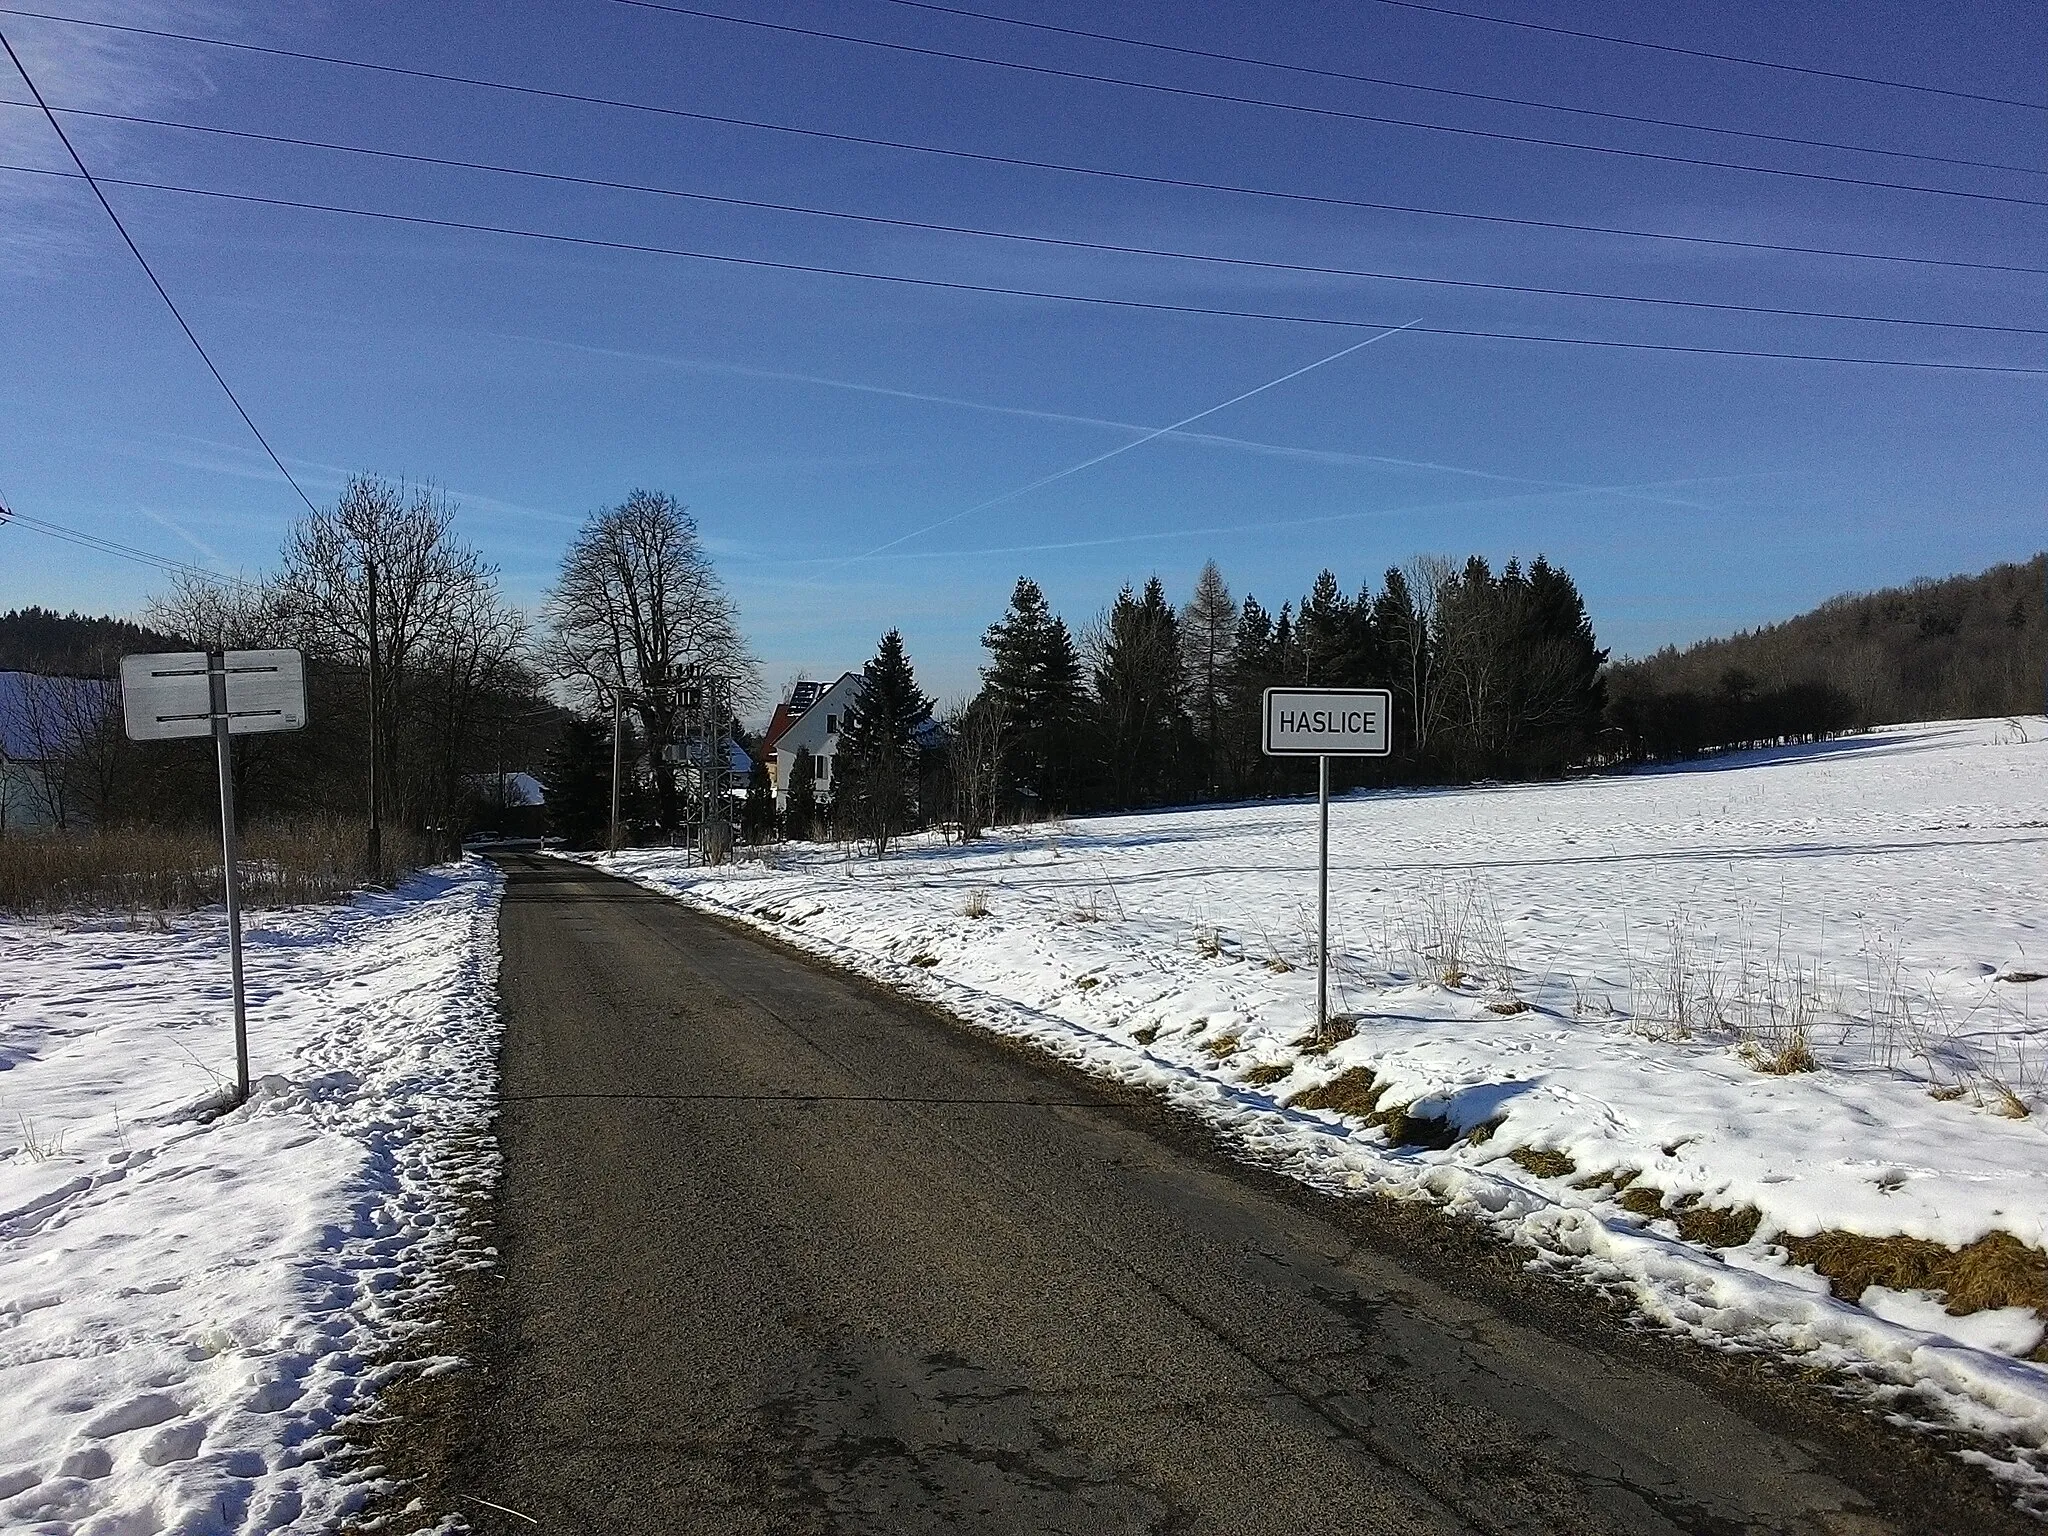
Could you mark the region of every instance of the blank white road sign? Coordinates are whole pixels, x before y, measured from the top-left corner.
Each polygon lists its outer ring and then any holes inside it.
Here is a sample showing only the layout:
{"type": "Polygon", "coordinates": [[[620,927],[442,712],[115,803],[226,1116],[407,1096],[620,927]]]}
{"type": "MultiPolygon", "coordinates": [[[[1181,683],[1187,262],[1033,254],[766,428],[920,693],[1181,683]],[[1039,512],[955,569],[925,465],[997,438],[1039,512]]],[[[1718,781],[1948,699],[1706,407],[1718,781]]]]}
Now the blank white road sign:
{"type": "Polygon", "coordinates": [[[1392,751],[1391,692],[1383,689],[1333,689],[1269,688],[1265,692],[1262,748],[1266,755],[1367,756],[1389,755],[1392,751]]]}
{"type": "MultiPolygon", "coordinates": [[[[122,659],[121,676],[124,723],[130,739],[147,740],[208,736],[212,733],[211,688],[207,652],[131,655],[122,659]]],[[[295,649],[231,650],[223,653],[228,730],[231,735],[298,729],[306,722],[306,705],[302,654],[295,649]]]]}

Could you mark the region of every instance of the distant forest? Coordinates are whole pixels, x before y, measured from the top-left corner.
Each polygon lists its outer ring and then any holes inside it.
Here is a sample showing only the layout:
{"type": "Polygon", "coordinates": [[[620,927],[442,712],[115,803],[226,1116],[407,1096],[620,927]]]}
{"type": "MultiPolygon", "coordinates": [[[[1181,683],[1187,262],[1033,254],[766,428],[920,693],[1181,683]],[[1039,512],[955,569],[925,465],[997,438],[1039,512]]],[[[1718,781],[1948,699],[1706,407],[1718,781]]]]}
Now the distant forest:
{"type": "Polygon", "coordinates": [[[1919,581],[1874,593],[1843,595],[1783,623],[1611,665],[1606,674],[1609,736],[1624,761],[1665,760],[1730,748],[1805,739],[1905,721],[2040,713],[2048,681],[2048,553],[2021,564],[2000,564],[1978,575],[1919,581]]]}
{"type": "Polygon", "coordinates": [[[28,671],[47,675],[110,677],[116,674],[121,655],[190,648],[167,636],[126,619],[58,612],[36,606],[0,612],[0,671],[28,671]]]}

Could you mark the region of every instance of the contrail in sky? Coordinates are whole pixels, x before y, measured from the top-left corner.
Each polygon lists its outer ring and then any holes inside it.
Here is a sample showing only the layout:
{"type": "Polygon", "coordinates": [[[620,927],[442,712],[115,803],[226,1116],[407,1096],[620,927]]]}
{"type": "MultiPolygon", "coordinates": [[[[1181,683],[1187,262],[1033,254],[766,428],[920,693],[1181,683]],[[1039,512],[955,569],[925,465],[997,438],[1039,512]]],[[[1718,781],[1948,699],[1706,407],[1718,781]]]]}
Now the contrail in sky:
{"type": "Polygon", "coordinates": [[[1420,318],[1390,328],[1169,425],[1149,431],[1134,440],[908,532],[850,559],[869,559],[916,538],[1080,472],[1221,411],[1233,405],[1338,360],[1421,322],[1420,318]]]}

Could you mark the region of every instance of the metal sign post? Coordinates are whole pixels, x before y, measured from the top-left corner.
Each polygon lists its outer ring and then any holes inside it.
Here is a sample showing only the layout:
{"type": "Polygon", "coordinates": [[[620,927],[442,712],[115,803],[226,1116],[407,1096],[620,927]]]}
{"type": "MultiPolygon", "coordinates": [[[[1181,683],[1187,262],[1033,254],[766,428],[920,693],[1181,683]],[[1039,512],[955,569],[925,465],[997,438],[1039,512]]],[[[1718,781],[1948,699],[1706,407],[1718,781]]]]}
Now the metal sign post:
{"type": "Polygon", "coordinates": [[[1268,688],[1264,695],[1262,749],[1267,756],[1316,756],[1318,763],[1319,850],[1317,995],[1315,1037],[1318,1044],[1325,1042],[1328,1016],[1329,765],[1331,756],[1384,756],[1392,753],[1391,692],[1381,689],[1268,688]]]}
{"type": "Polygon", "coordinates": [[[122,658],[121,689],[126,734],[137,742],[211,735],[215,743],[222,822],[223,871],[228,924],[237,1074],[236,1104],[245,1101],[250,1093],[240,910],[239,855],[232,767],[231,736],[302,728],[306,718],[303,658],[298,650],[150,653],[122,658]]]}

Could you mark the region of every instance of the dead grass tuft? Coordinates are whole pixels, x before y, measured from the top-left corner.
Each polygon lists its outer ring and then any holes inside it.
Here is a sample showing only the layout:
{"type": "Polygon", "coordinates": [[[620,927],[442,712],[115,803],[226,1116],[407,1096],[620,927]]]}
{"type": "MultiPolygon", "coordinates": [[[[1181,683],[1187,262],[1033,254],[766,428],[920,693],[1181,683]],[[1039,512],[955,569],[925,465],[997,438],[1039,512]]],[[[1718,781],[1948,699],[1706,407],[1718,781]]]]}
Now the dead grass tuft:
{"type": "Polygon", "coordinates": [[[1511,1160],[1530,1173],[1543,1178],[1563,1178],[1577,1173],[1577,1165],[1568,1155],[1558,1150],[1522,1147],[1512,1150],[1508,1155],[1511,1160]]]}
{"type": "Polygon", "coordinates": [[[988,893],[985,888],[977,887],[970,890],[962,901],[961,914],[969,918],[978,919],[986,917],[989,912],[988,893]]]}
{"type": "Polygon", "coordinates": [[[2010,1306],[2025,1306],[2048,1318],[2048,1255],[1999,1230],[1956,1250],[1928,1240],[1898,1235],[1876,1238],[1844,1231],[1825,1231],[1810,1237],[1781,1239],[1793,1263],[1810,1266],[1827,1278],[1834,1296],[1855,1303],[1871,1284],[1895,1290],[1925,1290],[1945,1293],[1947,1312],[1957,1315],[2010,1306]]]}
{"type": "Polygon", "coordinates": [[[1241,1047],[1241,1036],[1233,1031],[1218,1036],[1203,1047],[1205,1054],[1214,1059],[1219,1061],[1236,1053],[1241,1047]]]}
{"type": "Polygon", "coordinates": [[[1760,1072],[1780,1076],[1817,1071],[1819,1066],[1803,1028],[1795,1028],[1773,1046],[1767,1047],[1754,1041],[1744,1042],[1743,1057],[1760,1072]]]}
{"type": "Polygon", "coordinates": [[[1373,1116],[1384,1090],[1369,1068],[1353,1067],[1324,1084],[1307,1090],[1288,1101],[1289,1108],[1330,1111],[1363,1119],[1373,1116]]]}
{"type": "Polygon", "coordinates": [[[1458,1129],[1451,1121],[1442,1117],[1412,1114],[1406,1106],[1399,1106],[1379,1112],[1373,1118],[1381,1125],[1390,1144],[1441,1150],[1451,1147],[1458,1138],[1458,1129]]]}
{"type": "Polygon", "coordinates": [[[1662,1192],[1650,1186],[1633,1185],[1618,1190],[1615,1198],[1622,1208],[1647,1220],[1657,1219],[1666,1215],[1662,1192]]]}
{"type": "Polygon", "coordinates": [[[1291,973],[1295,969],[1291,962],[1279,955],[1275,954],[1269,957],[1266,963],[1266,968],[1269,972],[1277,974],[1291,973]]]}
{"type": "Polygon", "coordinates": [[[1302,1053],[1312,1055],[1325,1053],[1336,1045],[1356,1036],[1358,1026],[1356,1020],[1348,1016],[1338,1015],[1326,1021],[1323,1037],[1319,1042],[1313,1029],[1293,1042],[1293,1048],[1302,1053]]]}
{"type": "Polygon", "coordinates": [[[1244,1074],[1244,1082],[1256,1086],[1267,1086],[1285,1079],[1294,1071],[1293,1064],[1288,1062],[1279,1062],[1253,1066],[1244,1074]]]}
{"type": "Polygon", "coordinates": [[[1477,1146],[1490,1142],[1493,1137],[1505,1123],[1506,1116],[1497,1116],[1484,1122],[1469,1132],[1466,1138],[1469,1145],[1477,1146]]]}
{"type": "Polygon", "coordinates": [[[940,962],[936,956],[926,953],[911,957],[908,963],[914,967],[928,969],[936,967],[940,962]]]}
{"type": "Polygon", "coordinates": [[[1100,985],[1100,978],[1093,976],[1085,975],[1076,979],[1075,986],[1084,992],[1091,990],[1100,985]]]}
{"type": "Polygon", "coordinates": [[[1499,1000],[1487,1003],[1485,1006],[1489,1012],[1504,1016],[1512,1016],[1531,1011],[1533,1006],[1520,998],[1499,1000]]]}
{"type": "Polygon", "coordinates": [[[1132,1039],[1139,1044],[1148,1046],[1156,1040],[1160,1031],[1157,1025],[1146,1025],[1132,1031],[1132,1039]]]}
{"type": "Polygon", "coordinates": [[[1213,959],[1220,956],[1223,948],[1221,933],[1212,925],[1204,924],[1197,929],[1195,939],[1195,947],[1198,953],[1205,958],[1213,959]]]}
{"type": "Polygon", "coordinates": [[[1696,1203],[1681,1207],[1672,1213],[1682,1237],[1703,1247],[1722,1248],[1743,1246],[1752,1240],[1760,1223],[1760,1213],[1755,1207],[1746,1205],[1727,1208],[1714,1207],[1696,1203]]]}
{"type": "Polygon", "coordinates": [[[1959,1083],[1934,1087],[1929,1090],[1929,1096],[1938,1101],[1948,1102],[1958,1100],[1964,1097],[1967,1091],[1964,1085],[1959,1083]]]}

